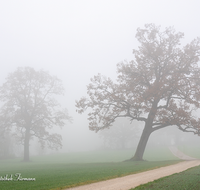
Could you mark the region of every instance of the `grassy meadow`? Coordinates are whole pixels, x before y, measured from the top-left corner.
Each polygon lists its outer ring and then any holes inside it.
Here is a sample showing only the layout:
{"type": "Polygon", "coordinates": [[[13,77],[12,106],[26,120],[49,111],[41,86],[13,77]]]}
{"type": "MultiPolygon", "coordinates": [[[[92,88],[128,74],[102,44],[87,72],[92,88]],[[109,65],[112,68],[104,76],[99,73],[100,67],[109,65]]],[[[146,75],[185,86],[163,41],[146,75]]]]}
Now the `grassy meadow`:
{"type": "Polygon", "coordinates": [[[12,159],[8,160],[0,160],[0,179],[4,177],[7,173],[8,177],[17,173],[21,173],[22,178],[35,178],[37,181],[4,181],[0,180],[0,190],[42,190],[57,189],[67,188],[113,178],[123,176],[130,174],[136,173],[176,163],[180,161],[180,160],[173,156],[167,148],[158,148],[150,150],[149,148],[145,153],[144,158],[149,161],[145,162],[121,162],[129,158],[133,155],[132,150],[110,151],[96,151],[90,152],[68,153],[39,156],[31,157],[31,162],[25,163],[21,162],[21,158],[12,159]]]}

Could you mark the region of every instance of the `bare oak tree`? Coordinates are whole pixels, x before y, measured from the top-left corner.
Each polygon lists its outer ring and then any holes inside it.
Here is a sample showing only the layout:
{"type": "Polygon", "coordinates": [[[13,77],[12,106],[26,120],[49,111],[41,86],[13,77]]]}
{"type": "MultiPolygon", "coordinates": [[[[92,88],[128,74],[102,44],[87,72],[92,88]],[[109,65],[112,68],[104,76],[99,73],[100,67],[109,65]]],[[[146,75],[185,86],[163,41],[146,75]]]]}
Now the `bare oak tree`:
{"type": "Polygon", "coordinates": [[[159,27],[152,24],[147,24],[144,29],[138,28],[137,30],[136,37],[140,44],[139,48],[133,50],[134,60],[127,62],[122,62],[117,65],[118,78],[116,84],[109,78],[104,77],[99,74],[91,79],[91,83],[87,87],[87,92],[90,98],[82,97],[79,101],[75,101],[78,113],[83,113],[88,107],[92,110],[89,114],[89,126],[90,130],[98,131],[107,128],[112,125],[116,118],[123,117],[127,117],[131,120],[144,121],[144,128],[134,156],[129,160],[143,160],[143,154],[151,133],[157,130],[170,126],[177,126],[181,131],[190,132],[200,135],[200,119],[197,115],[197,112],[200,107],[200,69],[198,64],[200,52],[200,38],[195,39],[190,43],[184,46],[180,46],[180,41],[184,35],[183,33],[176,33],[172,27],[166,28],[163,32],[159,27]]]}
{"type": "Polygon", "coordinates": [[[33,137],[37,138],[43,148],[47,144],[49,148],[56,149],[62,147],[62,142],[61,144],[62,136],[55,133],[50,134],[49,130],[57,126],[62,127],[65,125],[65,121],[71,119],[68,115],[67,110],[61,108],[59,103],[55,99],[55,95],[61,95],[64,93],[64,89],[60,80],[56,77],[50,75],[46,72],[42,71],[35,71],[33,68],[27,67],[23,68],[19,68],[8,76],[5,83],[0,87],[0,99],[3,103],[0,113],[1,123],[0,121],[1,127],[5,132],[7,130],[14,131],[14,135],[17,139],[24,147],[24,161],[29,161],[29,149],[30,141],[33,137]]]}

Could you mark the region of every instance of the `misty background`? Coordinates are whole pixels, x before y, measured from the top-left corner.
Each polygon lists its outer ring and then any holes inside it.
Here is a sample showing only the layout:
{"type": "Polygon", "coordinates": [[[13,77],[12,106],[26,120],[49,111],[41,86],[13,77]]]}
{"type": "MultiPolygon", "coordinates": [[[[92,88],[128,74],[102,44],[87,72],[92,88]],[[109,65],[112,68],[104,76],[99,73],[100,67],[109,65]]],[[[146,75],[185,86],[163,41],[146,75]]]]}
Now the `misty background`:
{"type": "MultiPolygon", "coordinates": [[[[110,1],[102,0],[36,0],[32,1],[22,0],[10,0],[6,1],[0,0],[0,62],[1,66],[0,75],[0,86],[4,83],[8,74],[15,71],[19,67],[29,66],[37,70],[42,70],[46,71],[62,80],[65,91],[65,96],[59,98],[60,104],[68,109],[69,115],[73,118],[73,122],[68,124],[61,130],[54,130],[63,136],[63,149],[58,152],[85,151],[104,149],[131,148],[136,147],[138,141],[142,130],[141,123],[135,122],[131,124],[126,120],[117,121],[115,125],[109,130],[114,130],[114,126],[126,126],[134,133],[132,143],[126,142],[124,146],[120,145],[117,147],[111,143],[105,141],[106,133],[96,133],[88,129],[87,113],[81,115],[76,112],[75,101],[86,95],[86,85],[90,83],[90,78],[99,73],[109,77],[114,80],[116,79],[116,64],[125,60],[129,61],[133,59],[132,49],[137,48],[138,44],[135,38],[136,31],[138,27],[143,28],[145,23],[155,23],[163,28],[173,26],[177,32],[184,32],[185,35],[183,43],[187,43],[198,36],[200,36],[200,15],[199,11],[200,3],[198,0],[179,0],[175,1],[169,0],[108,0],[110,1]]],[[[200,138],[191,134],[181,132],[172,127],[160,130],[151,135],[148,146],[163,145],[171,145],[181,143],[192,143],[197,146],[200,142],[200,138]]],[[[30,148],[30,154],[36,154],[41,151],[37,144],[33,142],[30,148]]],[[[15,151],[19,154],[24,149],[19,147],[15,151]]]]}

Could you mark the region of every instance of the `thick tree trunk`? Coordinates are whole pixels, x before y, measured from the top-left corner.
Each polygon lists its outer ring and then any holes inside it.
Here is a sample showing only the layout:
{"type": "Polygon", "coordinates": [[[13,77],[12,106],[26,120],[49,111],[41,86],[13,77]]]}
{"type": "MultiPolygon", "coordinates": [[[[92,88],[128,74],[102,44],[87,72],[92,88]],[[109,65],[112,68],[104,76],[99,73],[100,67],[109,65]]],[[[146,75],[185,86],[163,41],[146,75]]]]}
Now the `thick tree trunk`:
{"type": "Polygon", "coordinates": [[[25,133],[24,146],[24,157],[23,161],[26,162],[30,161],[29,156],[29,148],[30,134],[30,128],[27,128],[25,133]]]}
{"type": "Polygon", "coordinates": [[[138,145],[134,156],[130,159],[126,161],[143,161],[143,155],[149,138],[152,132],[154,131],[152,127],[153,121],[154,120],[157,109],[157,105],[159,101],[159,99],[155,99],[152,105],[152,107],[150,111],[147,119],[145,123],[145,127],[144,128],[138,145]]]}
{"type": "Polygon", "coordinates": [[[147,125],[145,125],[145,128],[144,128],[140,139],[136,150],[135,155],[130,159],[125,161],[143,161],[143,156],[147,143],[151,133],[152,133],[152,132],[151,128],[147,125]]]}

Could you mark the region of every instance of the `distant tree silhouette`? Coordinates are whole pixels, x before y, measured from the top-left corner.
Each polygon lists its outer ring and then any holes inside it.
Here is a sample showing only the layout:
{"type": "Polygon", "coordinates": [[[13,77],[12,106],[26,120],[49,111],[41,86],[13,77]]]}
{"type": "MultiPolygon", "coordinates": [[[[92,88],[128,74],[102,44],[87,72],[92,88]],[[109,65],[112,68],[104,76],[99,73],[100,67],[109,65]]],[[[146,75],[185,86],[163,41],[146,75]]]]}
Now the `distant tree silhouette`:
{"type": "Polygon", "coordinates": [[[32,68],[28,67],[19,68],[8,76],[5,83],[0,87],[0,99],[3,103],[0,114],[1,119],[0,126],[4,131],[13,128],[16,139],[23,144],[24,148],[24,161],[29,161],[29,150],[30,140],[34,137],[38,138],[38,140],[42,147],[44,147],[46,143],[49,148],[56,149],[62,147],[61,139],[62,140],[61,135],[55,133],[51,134],[48,130],[58,126],[62,128],[65,124],[65,121],[70,120],[70,118],[67,113],[66,109],[61,109],[59,103],[54,99],[55,95],[59,95],[63,94],[64,90],[61,81],[56,77],[50,75],[46,72],[42,71],[36,71],[32,68]]]}
{"type": "Polygon", "coordinates": [[[122,119],[124,120],[118,120],[114,123],[115,124],[108,129],[107,129],[99,131],[99,135],[104,141],[104,145],[106,148],[119,149],[123,149],[133,147],[134,145],[137,141],[141,132],[139,131],[140,127],[139,125],[134,122],[135,123],[129,123],[131,122],[126,119],[122,119]]]}

